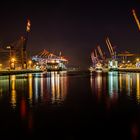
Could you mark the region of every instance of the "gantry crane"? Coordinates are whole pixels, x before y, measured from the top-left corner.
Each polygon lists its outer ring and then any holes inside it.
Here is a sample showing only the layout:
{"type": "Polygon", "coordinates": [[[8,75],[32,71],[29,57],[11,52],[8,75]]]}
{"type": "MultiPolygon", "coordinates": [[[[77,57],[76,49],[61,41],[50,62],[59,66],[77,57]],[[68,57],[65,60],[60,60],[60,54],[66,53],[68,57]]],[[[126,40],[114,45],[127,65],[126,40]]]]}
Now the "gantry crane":
{"type": "Polygon", "coordinates": [[[98,55],[96,49],[94,49],[91,54],[91,57],[94,68],[95,66],[98,61],[98,55]]]}
{"type": "Polygon", "coordinates": [[[116,56],[114,55],[116,55],[114,51],[111,43],[109,39],[109,37],[106,38],[106,43],[109,50],[109,52],[111,56],[112,59],[115,59],[116,56]]]}
{"type": "Polygon", "coordinates": [[[105,58],[100,46],[98,44],[97,48],[99,53],[102,60],[105,60],[105,58]]]}
{"type": "Polygon", "coordinates": [[[109,37],[107,37],[105,41],[106,41],[107,46],[109,50],[110,56],[111,54],[111,59],[108,63],[108,65],[109,69],[113,70],[117,70],[118,68],[118,61],[116,59],[116,53],[113,49],[112,45],[109,39],[109,37]]]}
{"type": "MultiPolygon", "coordinates": [[[[134,17],[134,18],[140,32],[140,22],[138,18],[135,10],[133,9],[132,8],[132,13],[134,17]]],[[[139,54],[139,51],[138,52],[139,54]]]]}
{"type": "Polygon", "coordinates": [[[140,30],[140,22],[136,14],[136,12],[133,8],[132,10],[132,15],[133,13],[134,18],[139,30],[140,30]]]}
{"type": "Polygon", "coordinates": [[[27,21],[26,32],[25,37],[22,37],[23,44],[22,53],[22,69],[27,69],[27,51],[26,53],[27,48],[27,44],[29,33],[31,29],[31,23],[29,19],[27,21]]]}

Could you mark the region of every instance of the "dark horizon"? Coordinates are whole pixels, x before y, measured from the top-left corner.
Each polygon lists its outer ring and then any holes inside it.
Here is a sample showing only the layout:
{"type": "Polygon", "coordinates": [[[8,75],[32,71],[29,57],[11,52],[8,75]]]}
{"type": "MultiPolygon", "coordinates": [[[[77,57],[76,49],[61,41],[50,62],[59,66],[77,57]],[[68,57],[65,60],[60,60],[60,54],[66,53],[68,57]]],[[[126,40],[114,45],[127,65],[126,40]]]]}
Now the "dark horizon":
{"type": "Polygon", "coordinates": [[[0,28],[0,46],[4,46],[7,42],[11,42],[16,40],[25,33],[26,26],[26,22],[28,18],[31,20],[31,31],[29,37],[28,45],[27,46],[30,54],[32,55],[39,51],[43,49],[47,49],[47,50],[58,54],[61,50],[62,55],[66,56],[69,60],[70,65],[79,66],[82,68],[87,68],[91,64],[90,55],[91,51],[99,44],[104,51],[108,52],[107,47],[105,44],[105,37],[108,35],[113,45],[116,46],[117,52],[125,51],[125,50],[129,51],[133,53],[138,53],[139,51],[140,40],[139,42],[140,36],[139,31],[131,12],[133,8],[136,10],[138,16],[140,17],[140,10],[139,8],[140,2],[130,0],[129,2],[123,1],[112,2],[111,0],[100,2],[102,1],[67,1],[61,0],[58,2],[53,1],[49,1],[43,2],[39,1],[33,2],[35,3],[25,1],[19,2],[9,2],[1,4],[0,15],[1,19],[0,28]]]}

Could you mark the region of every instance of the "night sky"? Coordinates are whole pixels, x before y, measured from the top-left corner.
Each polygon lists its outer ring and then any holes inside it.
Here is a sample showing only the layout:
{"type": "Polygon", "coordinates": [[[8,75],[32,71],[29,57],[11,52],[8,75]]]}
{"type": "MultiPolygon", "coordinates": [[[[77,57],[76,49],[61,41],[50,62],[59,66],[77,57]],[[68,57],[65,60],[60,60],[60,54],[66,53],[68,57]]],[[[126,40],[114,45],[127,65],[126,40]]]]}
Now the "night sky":
{"type": "Polygon", "coordinates": [[[57,2],[52,0],[48,1],[46,0],[46,2],[40,1],[31,2],[27,1],[13,2],[8,1],[0,4],[0,46],[2,46],[8,42],[11,42],[17,39],[25,33],[26,21],[29,17],[32,25],[28,43],[28,48],[30,55],[34,54],[42,49],[46,49],[57,54],[61,51],[64,56],[69,59],[69,64],[75,66],[79,66],[82,68],[88,68],[91,62],[90,58],[90,54],[93,49],[99,44],[104,51],[108,52],[107,48],[105,44],[105,37],[108,35],[112,43],[116,47],[117,53],[126,50],[135,53],[139,52],[140,42],[140,33],[135,22],[131,12],[134,7],[140,20],[140,1],[136,0],[119,0],[115,1],[113,0],[99,1],[94,0],[90,1],[88,0],[82,1],[70,0],[58,0],[57,2]]]}

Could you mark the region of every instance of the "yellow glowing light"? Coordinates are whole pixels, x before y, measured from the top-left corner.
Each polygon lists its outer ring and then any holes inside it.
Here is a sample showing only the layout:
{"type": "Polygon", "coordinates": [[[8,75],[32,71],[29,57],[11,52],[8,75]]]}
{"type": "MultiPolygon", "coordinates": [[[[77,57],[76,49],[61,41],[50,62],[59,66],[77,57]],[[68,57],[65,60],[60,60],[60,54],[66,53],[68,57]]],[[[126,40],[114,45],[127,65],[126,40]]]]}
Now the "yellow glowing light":
{"type": "Polygon", "coordinates": [[[11,75],[11,103],[14,110],[16,106],[16,76],[15,75],[11,75]]]}
{"type": "Polygon", "coordinates": [[[16,80],[16,76],[14,75],[12,75],[11,78],[12,81],[15,81],[16,80]]]}
{"type": "Polygon", "coordinates": [[[27,62],[30,64],[32,64],[32,61],[30,60],[27,62]]]}
{"type": "Polygon", "coordinates": [[[53,61],[52,59],[51,63],[55,63],[54,59],[53,61]]]}
{"type": "Polygon", "coordinates": [[[5,48],[10,49],[11,49],[11,46],[8,46],[5,48]]]}
{"type": "Polygon", "coordinates": [[[122,86],[123,88],[122,81],[122,74],[120,74],[119,79],[120,91],[122,91],[122,86]]]}
{"type": "Polygon", "coordinates": [[[140,60],[138,57],[136,60],[138,63],[140,60]]]}
{"type": "Polygon", "coordinates": [[[59,67],[55,66],[55,70],[56,69],[59,67]]]}
{"type": "Polygon", "coordinates": [[[30,32],[31,24],[30,20],[27,20],[27,24],[26,31],[29,32],[30,32]]]}
{"type": "Polygon", "coordinates": [[[32,105],[32,101],[33,93],[33,88],[32,81],[33,79],[32,74],[30,74],[28,75],[29,85],[29,100],[31,105],[32,105]]]}
{"type": "Polygon", "coordinates": [[[15,58],[13,58],[12,57],[11,62],[15,62],[15,58]]]}
{"type": "Polygon", "coordinates": [[[57,60],[56,63],[59,63],[59,60],[57,60]]]}

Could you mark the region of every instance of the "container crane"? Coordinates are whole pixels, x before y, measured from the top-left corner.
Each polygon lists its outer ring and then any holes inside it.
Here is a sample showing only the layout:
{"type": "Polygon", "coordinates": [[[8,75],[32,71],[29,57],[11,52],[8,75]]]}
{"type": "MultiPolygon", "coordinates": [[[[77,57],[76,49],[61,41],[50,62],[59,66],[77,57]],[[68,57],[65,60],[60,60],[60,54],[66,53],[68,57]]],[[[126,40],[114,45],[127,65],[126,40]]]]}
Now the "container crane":
{"type": "Polygon", "coordinates": [[[102,51],[100,46],[98,44],[97,48],[100,55],[103,61],[104,59],[105,61],[105,58],[102,51]]]}
{"type": "Polygon", "coordinates": [[[140,22],[138,18],[134,9],[132,9],[132,13],[134,18],[140,32],[140,22]]]}
{"type": "Polygon", "coordinates": [[[107,36],[106,43],[108,48],[111,56],[113,58],[115,55],[112,45],[108,37],[107,36]]]}
{"type": "Polygon", "coordinates": [[[94,66],[99,62],[97,50],[95,49],[94,49],[91,54],[91,56],[92,62],[94,66]]]}
{"type": "Polygon", "coordinates": [[[95,56],[98,60],[98,54],[96,49],[94,50],[95,54],[95,56]]]}
{"type": "Polygon", "coordinates": [[[31,22],[28,18],[26,26],[26,32],[25,37],[22,37],[22,40],[24,41],[22,41],[24,45],[23,44],[22,53],[22,69],[27,69],[27,51],[26,53],[27,48],[27,44],[29,36],[29,32],[31,31],[31,22]]]}
{"type": "MultiPolygon", "coordinates": [[[[134,17],[134,18],[140,32],[140,22],[136,14],[136,12],[133,8],[132,10],[132,13],[134,17]]],[[[139,51],[138,50],[138,52],[139,52],[139,51]]]]}
{"type": "Polygon", "coordinates": [[[108,62],[108,65],[109,69],[113,70],[117,70],[118,68],[118,61],[116,61],[116,54],[113,49],[112,45],[108,37],[106,39],[106,43],[110,53],[112,59],[108,62]]]}

